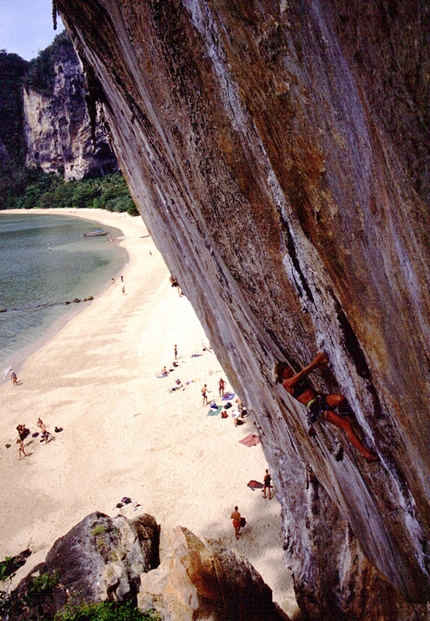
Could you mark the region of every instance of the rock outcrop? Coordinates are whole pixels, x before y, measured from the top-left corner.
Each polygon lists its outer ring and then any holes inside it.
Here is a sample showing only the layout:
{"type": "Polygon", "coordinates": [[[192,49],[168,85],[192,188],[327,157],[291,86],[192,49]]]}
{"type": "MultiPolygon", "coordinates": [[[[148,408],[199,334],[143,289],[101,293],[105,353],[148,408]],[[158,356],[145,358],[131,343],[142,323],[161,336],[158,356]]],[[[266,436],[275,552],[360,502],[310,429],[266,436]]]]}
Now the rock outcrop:
{"type": "Polygon", "coordinates": [[[95,602],[108,600],[119,601],[135,599],[138,591],[141,573],[157,567],[159,560],[159,528],[154,518],[146,514],[132,521],[120,516],[113,518],[97,512],[89,515],[64,536],[57,540],[49,552],[44,563],[37,565],[25,579],[21,581],[12,595],[12,605],[9,614],[10,621],[20,621],[33,618],[33,612],[37,611],[36,618],[53,618],[56,612],[67,604],[78,605],[85,602],[95,602]],[[43,580],[38,580],[39,576],[47,577],[43,580]]]}
{"type": "Polygon", "coordinates": [[[63,32],[57,36],[53,44],[28,63],[15,54],[0,50],[0,171],[10,167],[39,166],[47,173],[60,173],[67,180],[104,175],[119,170],[118,162],[108,139],[103,121],[95,106],[89,102],[84,73],[67,33],[63,32]]]}
{"type": "Polygon", "coordinates": [[[234,551],[225,549],[214,540],[200,540],[187,529],[179,526],[167,533],[168,551],[158,568],[141,576],[141,586],[138,596],[138,607],[143,611],[154,609],[164,621],[228,621],[287,621],[288,617],[274,605],[270,588],[264,583],[261,577],[251,565],[234,551]]]}
{"type": "MultiPolygon", "coordinates": [[[[66,32],[58,36],[52,47],[48,62],[38,65],[37,60],[30,64],[29,78],[23,90],[23,101],[27,150],[27,166],[39,165],[46,172],[61,172],[66,180],[102,175],[119,170],[115,154],[109,144],[102,122],[95,118],[91,119],[87,104],[87,91],[83,71],[66,32]],[[46,75],[40,76],[33,75],[43,71],[53,73],[49,80],[46,75]]],[[[47,55],[49,48],[40,54],[47,55]]]]}
{"type": "Polygon", "coordinates": [[[56,4],[87,70],[92,93],[104,107],[117,153],[134,198],[157,245],[193,305],[234,388],[253,413],[282,505],[286,561],[293,573],[298,600],[306,619],[410,619],[428,610],[429,593],[430,479],[428,449],[430,440],[429,155],[429,9],[426,3],[301,0],[236,1],[212,0],[57,0],[56,4]],[[320,391],[336,391],[346,394],[359,435],[381,457],[378,464],[368,464],[333,425],[316,423],[317,437],[308,436],[305,409],[272,381],[273,362],[284,358],[298,371],[323,348],[331,365],[312,376],[320,391]]]}
{"type": "Polygon", "coordinates": [[[221,547],[216,541],[201,541],[185,528],[178,527],[166,535],[170,545],[162,564],[159,566],[159,527],[152,516],[145,514],[133,520],[120,516],[112,518],[100,513],[94,513],[88,516],[54,544],[43,563],[37,566],[19,584],[11,596],[11,606],[1,611],[9,621],[22,621],[41,618],[48,621],[65,607],[107,601],[136,603],[142,611],[154,609],[159,612],[163,621],[196,621],[201,620],[228,621],[288,621],[288,617],[272,602],[272,592],[249,562],[234,552],[221,547]]]}

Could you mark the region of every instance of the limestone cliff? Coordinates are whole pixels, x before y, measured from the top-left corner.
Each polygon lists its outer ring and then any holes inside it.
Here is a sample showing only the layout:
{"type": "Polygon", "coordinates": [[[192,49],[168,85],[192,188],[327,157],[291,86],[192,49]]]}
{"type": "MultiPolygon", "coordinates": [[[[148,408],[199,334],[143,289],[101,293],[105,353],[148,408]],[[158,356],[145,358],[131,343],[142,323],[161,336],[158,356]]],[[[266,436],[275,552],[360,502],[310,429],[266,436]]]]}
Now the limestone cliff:
{"type": "Polygon", "coordinates": [[[23,91],[23,99],[27,153],[27,165],[39,164],[45,172],[64,172],[65,179],[80,179],[86,176],[105,174],[118,170],[117,160],[108,142],[102,122],[90,118],[86,99],[87,93],[84,75],[68,35],[60,34],[52,46],[41,53],[40,57],[31,63],[23,91]]]}
{"type": "Polygon", "coordinates": [[[55,0],[85,67],[93,96],[103,105],[117,152],[135,200],[164,258],[192,303],[234,388],[252,410],[282,503],[286,562],[292,569],[298,600],[306,619],[410,619],[425,615],[429,594],[429,404],[430,400],[429,281],[429,6],[416,0],[400,1],[283,0],[55,0]],[[333,425],[316,423],[316,438],[308,436],[305,409],[272,381],[273,362],[285,358],[296,370],[310,362],[319,349],[329,354],[330,367],[312,375],[319,390],[344,392],[354,413],[359,435],[381,457],[378,464],[369,464],[333,425]]]}

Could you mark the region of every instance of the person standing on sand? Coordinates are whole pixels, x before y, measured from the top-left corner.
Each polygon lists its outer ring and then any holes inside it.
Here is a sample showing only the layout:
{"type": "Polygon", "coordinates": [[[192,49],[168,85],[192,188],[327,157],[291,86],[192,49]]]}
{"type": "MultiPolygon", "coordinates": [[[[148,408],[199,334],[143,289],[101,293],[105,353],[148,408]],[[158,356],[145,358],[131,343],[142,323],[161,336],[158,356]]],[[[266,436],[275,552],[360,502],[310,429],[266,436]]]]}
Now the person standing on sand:
{"type": "Polygon", "coordinates": [[[271,499],[271,476],[268,469],[266,469],[263,481],[264,481],[263,496],[265,499],[266,497],[266,489],[268,493],[268,498],[271,499]]]}
{"type": "Polygon", "coordinates": [[[46,444],[48,443],[48,439],[50,434],[47,429],[40,417],[39,417],[37,421],[37,425],[41,430],[41,434],[42,440],[44,440],[46,444]]]}
{"type": "Polygon", "coordinates": [[[174,348],[174,360],[177,360],[177,355],[178,353],[177,346],[175,343],[174,348]]]}
{"type": "Polygon", "coordinates": [[[203,399],[203,407],[207,405],[208,403],[207,390],[207,386],[205,383],[203,387],[201,390],[202,395],[203,399]]]}
{"type": "Polygon", "coordinates": [[[226,383],[223,379],[221,377],[218,383],[219,389],[219,396],[222,397],[224,396],[225,389],[226,383]]]}
{"type": "Polygon", "coordinates": [[[20,438],[18,438],[16,442],[19,444],[18,455],[18,460],[20,460],[22,456],[27,456],[24,446],[24,441],[20,438]]]}
{"type": "Polygon", "coordinates": [[[12,380],[13,386],[14,386],[18,385],[18,381],[17,376],[13,369],[12,368],[10,372],[11,378],[11,382],[12,380]]]}
{"type": "Polygon", "coordinates": [[[235,532],[235,535],[236,539],[239,539],[241,526],[241,515],[238,510],[238,506],[235,506],[231,516],[232,521],[235,532]]]}
{"type": "Polygon", "coordinates": [[[30,430],[23,424],[18,424],[18,425],[16,428],[18,432],[20,440],[24,441],[26,437],[30,434],[30,430]]]}
{"type": "Polygon", "coordinates": [[[183,294],[178,282],[175,277],[171,275],[169,280],[170,280],[171,285],[173,288],[177,288],[179,296],[180,297],[182,297],[183,294]]]}

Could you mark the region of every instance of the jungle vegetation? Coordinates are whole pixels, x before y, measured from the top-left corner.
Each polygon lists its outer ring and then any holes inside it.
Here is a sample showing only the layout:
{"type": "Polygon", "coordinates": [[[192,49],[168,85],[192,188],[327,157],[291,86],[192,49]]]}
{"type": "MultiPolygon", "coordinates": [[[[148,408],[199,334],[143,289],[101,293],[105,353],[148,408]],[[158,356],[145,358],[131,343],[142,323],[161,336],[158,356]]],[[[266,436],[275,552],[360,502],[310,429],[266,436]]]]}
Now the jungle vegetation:
{"type": "Polygon", "coordinates": [[[121,172],[112,173],[103,177],[66,182],[61,174],[48,174],[37,168],[23,168],[12,172],[8,177],[0,176],[0,209],[65,208],[99,208],[114,212],[126,212],[133,216],[139,214],[131,197],[121,172]]]}

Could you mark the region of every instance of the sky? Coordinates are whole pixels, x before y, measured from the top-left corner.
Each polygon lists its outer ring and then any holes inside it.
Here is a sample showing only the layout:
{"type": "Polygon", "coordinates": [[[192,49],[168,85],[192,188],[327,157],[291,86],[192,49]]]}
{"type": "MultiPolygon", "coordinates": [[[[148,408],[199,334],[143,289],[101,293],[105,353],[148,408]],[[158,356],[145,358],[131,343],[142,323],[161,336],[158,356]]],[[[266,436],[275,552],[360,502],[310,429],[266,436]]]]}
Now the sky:
{"type": "Polygon", "coordinates": [[[17,54],[26,60],[30,60],[36,57],[38,53],[50,45],[57,34],[61,32],[64,28],[59,17],[57,19],[57,30],[53,31],[52,10],[52,0],[0,0],[0,50],[4,49],[8,52],[17,54]]]}

